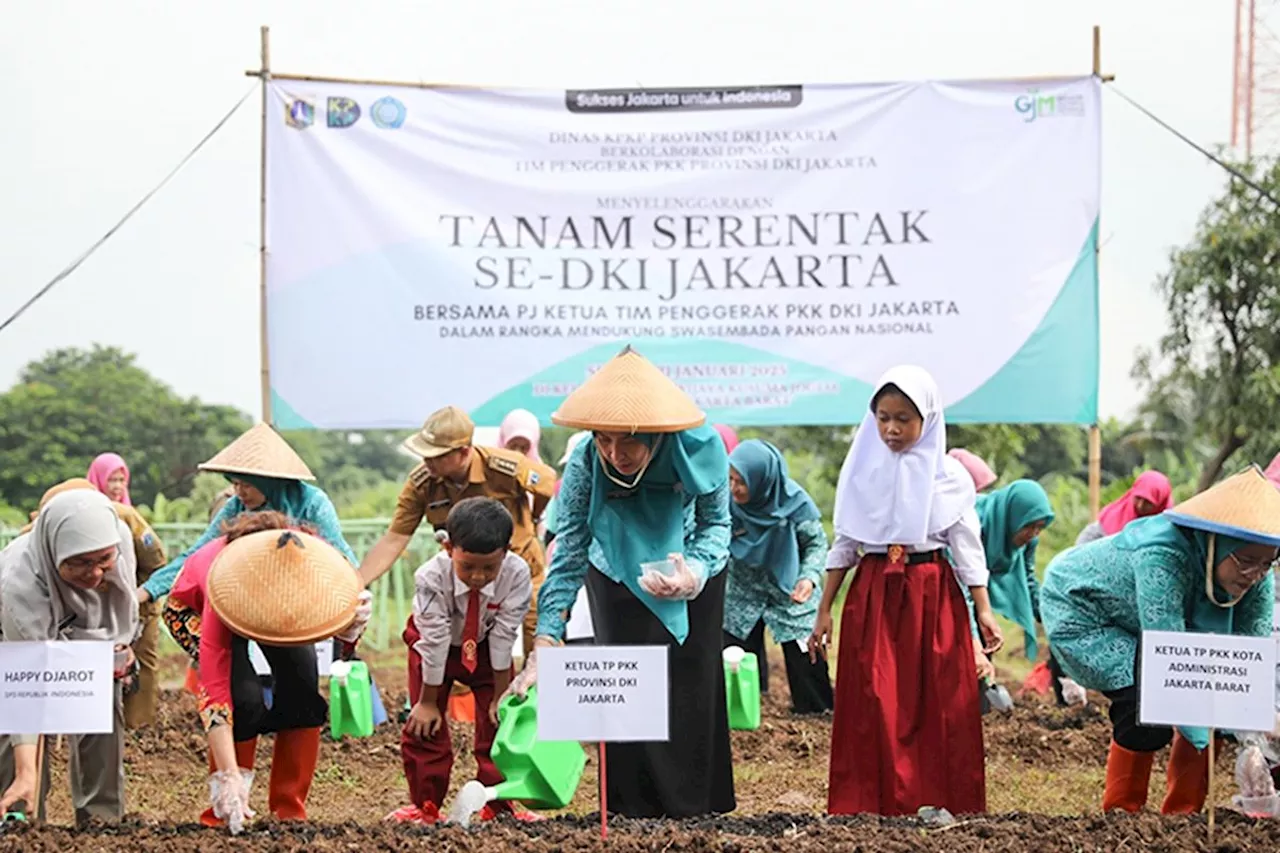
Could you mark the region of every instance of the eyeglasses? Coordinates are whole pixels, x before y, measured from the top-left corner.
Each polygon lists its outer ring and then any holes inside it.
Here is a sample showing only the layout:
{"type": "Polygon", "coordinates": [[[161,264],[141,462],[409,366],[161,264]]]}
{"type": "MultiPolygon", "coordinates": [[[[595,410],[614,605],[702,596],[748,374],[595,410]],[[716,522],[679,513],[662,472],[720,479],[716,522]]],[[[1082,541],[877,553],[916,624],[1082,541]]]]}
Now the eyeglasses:
{"type": "Polygon", "coordinates": [[[68,571],[77,576],[89,576],[96,570],[101,570],[105,573],[113,568],[119,556],[119,547],[98,556],[88,555],[79,555],[66,559],[63,564],[68,571]]]}
{"type": "Polygon", "coordinates": [[[1260,576],[1276,568],[1280,560],[1276,559],[1268,560],[1246,560],[1233,553],[1231,556],[1241,574],[1252,577],[1260,576]]]}

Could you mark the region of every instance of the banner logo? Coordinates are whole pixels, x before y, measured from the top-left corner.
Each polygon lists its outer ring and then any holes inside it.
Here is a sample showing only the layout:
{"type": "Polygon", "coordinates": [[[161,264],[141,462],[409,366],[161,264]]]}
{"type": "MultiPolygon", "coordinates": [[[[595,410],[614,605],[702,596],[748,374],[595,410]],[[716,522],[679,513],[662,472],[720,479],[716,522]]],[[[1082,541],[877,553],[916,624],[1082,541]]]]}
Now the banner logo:
{"type": "Polygon", "coordinates": [[[1041,95],[1038,90],[1032,90],[1015,98],[1014,107],[1016,111],[1024,116],[1024,121],[1029,123],[1041,118],[1071,117],[1078,118],[1083,117],[1085,113],[1084,97],[1079,95],[1041,95]]]}
{"type": "Polygon", "coordinates": [[[361,116],[361,109],[357,102],[350,98],[344,97],[329,97],[327,101],[327,125],[331,128],[346,128],[355,124],[361,116]]]}
{"type": "Polygon", "coordinates": [[[287,102],[285,120],[289,126],[300,130],[308,128],[314,123],[315,109],[314,105],[311,101],[301,98],[293,98],[287,102]]]}
{"type": "Polygon", "coordinates": [[[375,101],[369,110],[370,117],[376,127],[383,129],[397,129],[402,126],[406,118],[407,112],[403,103],[394,97],[388,96],[375,101]]]}

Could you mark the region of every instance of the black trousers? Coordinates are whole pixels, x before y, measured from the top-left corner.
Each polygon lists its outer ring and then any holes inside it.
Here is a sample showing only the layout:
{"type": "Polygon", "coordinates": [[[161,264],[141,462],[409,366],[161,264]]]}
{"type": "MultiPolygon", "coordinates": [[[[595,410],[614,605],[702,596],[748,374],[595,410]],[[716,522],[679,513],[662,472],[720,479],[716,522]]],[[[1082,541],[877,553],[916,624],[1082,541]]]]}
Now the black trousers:
{"type": "Polygon", "coordinates": [[[238,742],[250,740],[260,735],[284,730],[322,727],[327,720],[328,704],[319,691],[318,671],[314,646],[281,647],[258,644],[271,669],[273,701],[269,709],[265,702],[262,683],[249,657],[248,640],[238,636],[233,639],[231,686],[234,711],[233,738],[238,742]]]}
{"type": "MultiPolygon", "coordinates": [[[[834,696],[826,660],[819,657],[816,663],[810,661],[808,654],[793,641],[782,644],[784,659],[792,701],[792,712],[798,714],[813,714],[829,712],[834,709],[834,696]]],[[[766,624],[761,619],[746,638],[742,640],[725,631],[723,642],[724,647],[737,646],[755,654],[758,662],[761,694],[767,694],[768,674],[764,633],[766,624]]]]}
{"type": "MultiPolygon", "coordinates": [[[[1139,752],[1156,752],[1169,745],[1174,738],[1174,728],[1165,726],[1147,726],[1139,723],[1139,687],[1135,684],[1113,691],[1103,693],[1111,702],[1108,714],[1113,727],[1113,739],[1116,744],[1128,750],[1139,752]]],[[[1133,672],[1136,682],[1141,672],[1141,644],[1138,643],[1133,672]]]]}
{"type": "Polygon", "coordinates": [[[1058,707],[1063,707],[1067,704],[1063,694],[1060,679],[1066,676],[1059,662],[1050,650],[1048,658],[1048,669],[1051,674],[1051,684],[1058,707]]]}
{"type": "Polygon", "coordinates": [[[674,818],[726,813],[735,810],[733,767],[722,660],[717,640],[722,634],[724,597],[727,577],[725,571],[708,580],[700,595],[688,603],[689,634],[683,644],[677,643],[662,622],[625,587],[592,568],[588,572],[586,586],[598,645],[643,645],[666,646],[669,656],[669,742],[609,743],[605,745],[608,768],[608,805],[611,812],[634,818],[653,817],[674,818]]]}

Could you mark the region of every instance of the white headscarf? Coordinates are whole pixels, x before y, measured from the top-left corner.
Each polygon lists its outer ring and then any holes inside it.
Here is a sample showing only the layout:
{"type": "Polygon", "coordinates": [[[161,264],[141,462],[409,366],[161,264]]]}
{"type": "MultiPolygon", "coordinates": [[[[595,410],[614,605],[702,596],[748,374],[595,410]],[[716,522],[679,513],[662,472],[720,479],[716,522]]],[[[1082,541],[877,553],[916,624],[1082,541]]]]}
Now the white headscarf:
{"type": "Polygon", "coordinates": [[[42,508],[31,532],[13,541],[0,556],[0,631],[6,640],[106,640],[127,644],[133,642],[138,626],[138,608],[136,598],[136,557],[131,531],[118,517],[110,500],[97,491],[75,490],[56,495],[42,508]],[[95,590],[84,590],[66,583],[58,574],[58,566],[70,557],[103,549],[114,545],[120,549],[114,567],[105,574],[102,586],[95,590]]]}
{"type": "Polygon", "coordinates": [[[905,452],[895,453],[880,440],[874,410],[866,413],[841,470],[835,501],[834,522],[836,532],[862,544],[918,546],[954,525],[976,501],[974,482],[960,463],[947,456],[942,400],[935,381],[923,368],[908,365],[892,368],[880,378],[872,398],[888,385],[893,384],[914,403],[924,420],[920,439],[905,452]]]}

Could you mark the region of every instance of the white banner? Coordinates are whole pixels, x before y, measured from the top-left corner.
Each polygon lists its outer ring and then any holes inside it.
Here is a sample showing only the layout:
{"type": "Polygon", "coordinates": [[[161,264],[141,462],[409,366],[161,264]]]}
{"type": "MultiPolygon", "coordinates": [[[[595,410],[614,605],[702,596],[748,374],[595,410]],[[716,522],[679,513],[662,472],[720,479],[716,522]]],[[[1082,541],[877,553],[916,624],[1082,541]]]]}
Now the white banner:
{"type": "Polygon", "coordinates": [[[859,420],[871,385],[890,365],[918,362],[936,375],[954,421],[1089,423],[1096,419],[1098,348],[1096,237],[1100,188],[1100,87],[1094,77],[1043,82],[912,83],[654,90],[548,91],[436,89],[276,81],[268,124],[268,314],[273,423],[282,428],[418,427],[427,413],[447,403],[465,407],[480,423],[497,423],[512,407],[528,408],[545,421],[567,393],[628,342],[664,368],[719,422],[738,424],[850,423],[859,420]]]}
{"type": "Polygon", "coordinates": [[[114,644],[108,641],[51,641],[47,642],[0,642],[0,709],[0,734],[105,734],[114,731],[114,644]]]}

